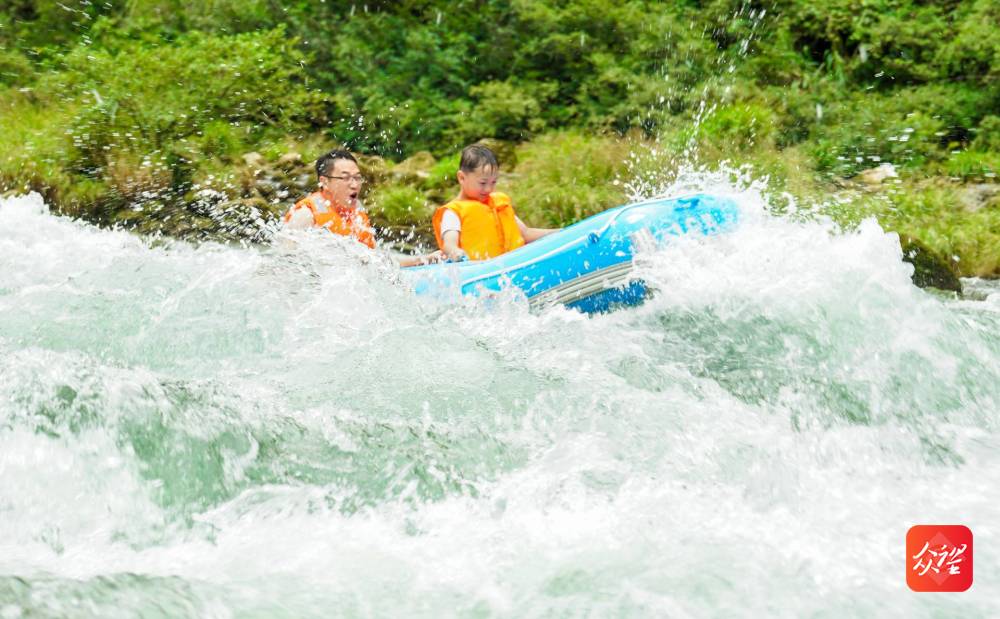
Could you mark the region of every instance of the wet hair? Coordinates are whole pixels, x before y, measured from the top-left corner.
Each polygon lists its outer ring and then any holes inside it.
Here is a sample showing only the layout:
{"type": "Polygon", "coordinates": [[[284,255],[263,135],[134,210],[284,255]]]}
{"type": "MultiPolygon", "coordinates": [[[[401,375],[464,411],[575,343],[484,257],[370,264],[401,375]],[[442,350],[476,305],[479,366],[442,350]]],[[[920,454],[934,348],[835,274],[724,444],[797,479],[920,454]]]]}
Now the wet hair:
{"type": "Polygon", "coordinates": [[[468,173],[473,172],[481,168],[499,170],[499,163],[494,153],[488,147],[478,144],[473,144],[463,149],[461,156],[459,169],[464,172],[468,173]]]}
{"type": "Polygon", "coordinates": [[[315,164],[315,169],[318,176],[326,176],[334,167],[336,160],[345,159],[357,163],[356,158],[348,151],[340,149],[335,149],[325,154],[318,159],[315,164]]]}

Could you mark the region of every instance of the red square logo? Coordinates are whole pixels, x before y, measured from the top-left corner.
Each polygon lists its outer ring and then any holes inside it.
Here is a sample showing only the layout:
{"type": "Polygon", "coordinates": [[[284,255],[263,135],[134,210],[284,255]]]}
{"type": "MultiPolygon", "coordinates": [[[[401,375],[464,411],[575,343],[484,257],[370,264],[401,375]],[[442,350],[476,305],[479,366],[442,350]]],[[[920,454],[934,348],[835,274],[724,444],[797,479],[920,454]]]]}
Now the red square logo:
{"type": "Polygon", "coordinates": [[[919,592],[963,592],[971,587],[973,580],[973,537],[970,529],[962,525],[917,525],[910,528],[906,537],[906,581],[911,590],[919,592]]]}

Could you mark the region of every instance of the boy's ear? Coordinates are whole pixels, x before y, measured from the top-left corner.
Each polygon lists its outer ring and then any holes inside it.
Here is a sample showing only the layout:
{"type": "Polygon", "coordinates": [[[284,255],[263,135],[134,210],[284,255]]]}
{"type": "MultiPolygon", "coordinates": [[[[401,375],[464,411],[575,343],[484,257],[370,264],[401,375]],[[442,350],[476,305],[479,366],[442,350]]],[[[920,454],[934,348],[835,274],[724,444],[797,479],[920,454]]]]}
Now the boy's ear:
{"type": "Polygon", "coordinates": [[[463,171],[459,168],[456,175],[458,182],[462,183],[465,179],[465,175],[463,171]]]}

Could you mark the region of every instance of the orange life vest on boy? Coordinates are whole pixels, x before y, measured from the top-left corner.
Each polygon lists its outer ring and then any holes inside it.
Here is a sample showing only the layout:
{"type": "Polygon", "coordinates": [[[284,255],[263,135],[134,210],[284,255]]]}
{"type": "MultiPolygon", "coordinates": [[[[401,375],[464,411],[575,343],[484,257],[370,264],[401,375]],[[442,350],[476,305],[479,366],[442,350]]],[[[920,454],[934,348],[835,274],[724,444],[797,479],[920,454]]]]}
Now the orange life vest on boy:
{"type": "Polygon", "coordinates": [[[441,220],[447,209],[457,213],[461,223],[459,245],[472,260],[480,260],[494,257],[521,247],[525,242],[518,227],[515,214],[509,196],[499,192],[490,193],[487,203],[474,200],[456,200],[438,208],[433,217],[433,227],[439,247],[444,249],[441,227],[441,220]]]}
{"type": "Polygon", "coordinates": [[[284,216],[284,221],[288,222],[291,218],[293,212],[299,208],[308,208],[313,215],[314,225],[326,228],[332,233],[352,237],[371,248],[375,247],[374,237],[370,223],[366,213],[360,209],[348,207],[344,208],[335,207],[317,191],[295,204],[284,216]]]}

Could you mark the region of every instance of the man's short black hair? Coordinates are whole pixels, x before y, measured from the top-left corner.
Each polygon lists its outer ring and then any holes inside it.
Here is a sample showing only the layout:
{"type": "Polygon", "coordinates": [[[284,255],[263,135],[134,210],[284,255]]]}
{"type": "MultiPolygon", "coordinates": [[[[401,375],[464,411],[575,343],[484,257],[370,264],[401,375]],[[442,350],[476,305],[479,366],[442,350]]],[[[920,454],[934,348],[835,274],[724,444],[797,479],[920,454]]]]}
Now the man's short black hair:
{"type": "Polygon", "coordinates": [[[325,154],[318,159],[315,164],[316,172],[318,176],[327,176],[333,169],[336,160],[345,159],[357,163],[356,158],[348,151],[340,149],[335,149],[325,154]]]}
{"type": "Polygon", "coordinates": [[[499,170],[499,163],[494,153],[488,148],[480,144],[473,144],[462,150],[459,170],[467,173],[474,172],[481,168],[485,168],[495,170],[499,170]]]}

